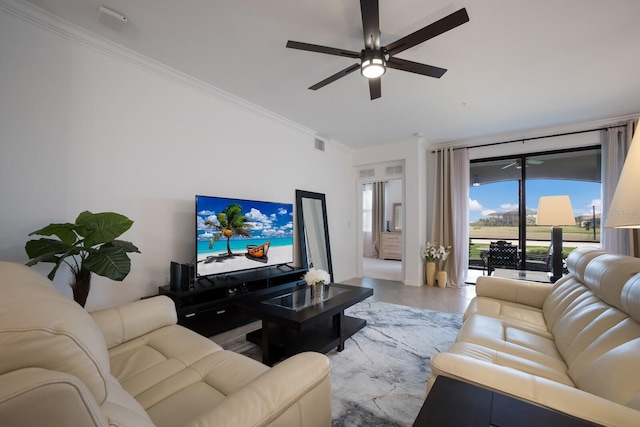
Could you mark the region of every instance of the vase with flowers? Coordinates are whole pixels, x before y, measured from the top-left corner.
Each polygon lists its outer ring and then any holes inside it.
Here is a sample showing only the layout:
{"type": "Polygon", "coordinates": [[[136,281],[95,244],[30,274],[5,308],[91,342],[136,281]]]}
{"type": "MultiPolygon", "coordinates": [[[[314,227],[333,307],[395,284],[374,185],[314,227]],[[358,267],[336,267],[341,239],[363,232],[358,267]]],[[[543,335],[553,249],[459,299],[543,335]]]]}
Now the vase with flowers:
{"type": "Polygon", "coordinates": [[[447,279],[446,275],[446,271],[443,270],[445,261],[447,259],[452,247],[448,246],[439,245],[437,241],[433,242],[428,241],[421,251],[421,257],[426,261],[425,280],[428,286],[434,286],[436,283],[436,273],[438,276],[438,287],[445,287],[447,279]]]}
{"type": "Polygon", "coordinates": [[[330,275],[326,271],[319,269],[312,268],[303,276],[303,280],[309,285],[311,291],[311,295],[312,303],[316,304],[322,301],[324,292],[324,286],[330,282],[330,275]]]}

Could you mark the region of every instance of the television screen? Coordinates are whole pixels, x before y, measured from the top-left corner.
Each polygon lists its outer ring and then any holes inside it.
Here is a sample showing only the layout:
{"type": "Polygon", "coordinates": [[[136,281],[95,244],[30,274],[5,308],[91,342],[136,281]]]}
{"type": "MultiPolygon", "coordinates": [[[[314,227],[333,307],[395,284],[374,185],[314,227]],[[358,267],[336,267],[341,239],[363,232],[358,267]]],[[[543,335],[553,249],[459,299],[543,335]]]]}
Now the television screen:
{"type": "Polygon", "coordinates": [[[196,276],[201,277],[269,266],[293,263],[293,204],[215,197],[196,195],[196,232],[197,236],[196,261],[196,276]]]}

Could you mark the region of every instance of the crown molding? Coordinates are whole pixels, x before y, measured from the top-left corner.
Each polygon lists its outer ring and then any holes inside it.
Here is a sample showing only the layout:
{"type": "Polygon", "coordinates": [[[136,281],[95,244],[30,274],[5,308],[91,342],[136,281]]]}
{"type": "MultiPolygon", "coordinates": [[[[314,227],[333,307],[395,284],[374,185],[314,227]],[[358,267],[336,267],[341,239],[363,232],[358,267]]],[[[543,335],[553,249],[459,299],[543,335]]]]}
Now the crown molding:
{"type": "Polygon", "coordinates": [[[0,0],[0,11],[4,12],[47,31],[134,67],[165,79],[174,83],[196,91],[213,98],[222,99],[240,106],[247,110],[264,116],[310,135],[317,135],[316,131],[216,87],[177,70],[87,30],[61,18],[37,6],[22,0],[0,0]]]}

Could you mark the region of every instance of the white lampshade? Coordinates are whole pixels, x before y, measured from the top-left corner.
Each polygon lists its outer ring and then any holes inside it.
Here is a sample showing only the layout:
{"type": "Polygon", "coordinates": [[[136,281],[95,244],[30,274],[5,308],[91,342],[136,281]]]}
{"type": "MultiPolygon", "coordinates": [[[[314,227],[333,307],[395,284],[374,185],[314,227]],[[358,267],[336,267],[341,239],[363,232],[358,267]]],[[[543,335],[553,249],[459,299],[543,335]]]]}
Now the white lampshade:
{"type": "Polygon", "coordinates": [[[562,195],[558,196],[546,196],[540,197],[538,208],[536,225],[542,225],[558,226],[569,225],[574,225],[576,223],[570,199],[568,195],[562,195]]]}
{"type": "Polygon", "coordinates": [[[620,176],[614,195],[612,202],[608,210],[604,214],[606,217],[605,227],[618,228],[640,228],[640,193],[639,189],[640,183],[640,131],[636,131],[635,133],[620,176]]]}

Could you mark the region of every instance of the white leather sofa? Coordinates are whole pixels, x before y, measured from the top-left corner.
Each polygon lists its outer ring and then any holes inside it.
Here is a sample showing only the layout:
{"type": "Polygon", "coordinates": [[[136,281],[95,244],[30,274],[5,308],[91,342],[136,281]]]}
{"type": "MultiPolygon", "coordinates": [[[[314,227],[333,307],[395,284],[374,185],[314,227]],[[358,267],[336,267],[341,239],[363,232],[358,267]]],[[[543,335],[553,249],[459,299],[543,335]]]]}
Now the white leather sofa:
{"type": "Polygon", "coordinates": [[[581,248],[573,251],[566,261],[569,273],[554,284],[546,284],[490,277],[479,277],[476,287],[477,295],[471,302],[464,316],[463,325],[454,344],[446,352],[435,355],[431,361],[432,372],[428,389],[441,374],[562,412],[600,425],[613,426],[640,426],[640,295],[640,259],[607,253],[594,248],[581,248]]]}
{"type": "Polygon", "coordinates": [[[160,296],[89,314],[72,300],[57,291],[49,280],[34,270],[19,264],[0,262],[0,425],[7,426],[231,426],[330,426],[331,420],[330,362],[326,356],[316,353],[303,353],[288,359],[271,368],[244,356],[224,350],[212,341],[176,324],[175,304],[168,298],[160,296]]]}

